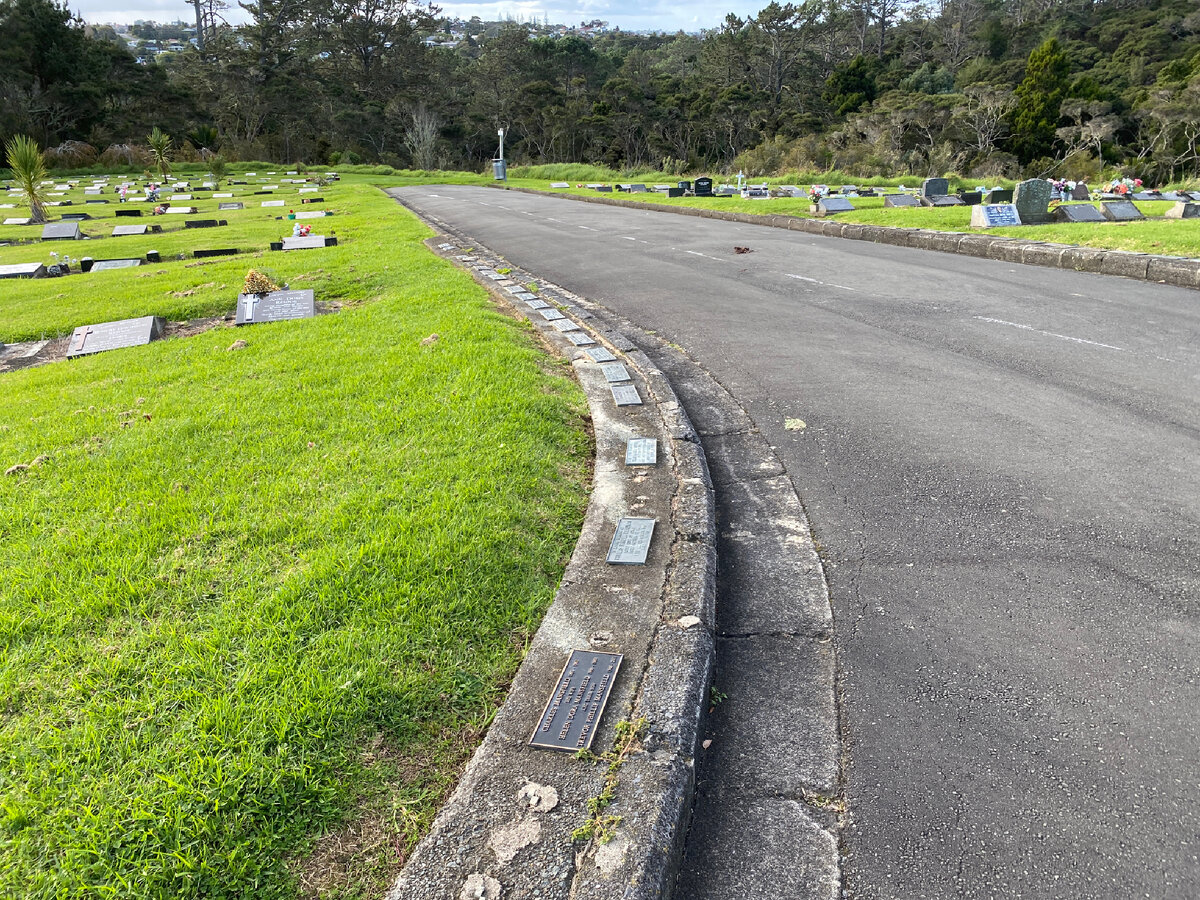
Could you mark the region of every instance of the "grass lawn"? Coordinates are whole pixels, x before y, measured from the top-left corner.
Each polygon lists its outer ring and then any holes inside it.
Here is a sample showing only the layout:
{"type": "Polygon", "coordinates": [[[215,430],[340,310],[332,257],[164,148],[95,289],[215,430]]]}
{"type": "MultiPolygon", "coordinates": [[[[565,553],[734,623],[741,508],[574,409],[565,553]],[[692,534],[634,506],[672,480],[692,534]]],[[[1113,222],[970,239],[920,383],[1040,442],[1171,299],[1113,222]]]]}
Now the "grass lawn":
{"type": "MultiPolygon", "coordinates": [[[[376,897],[432,814],[494,710],[554,592],[582,521],[590,473],[585,403],[565,363],[546,357],[527,328],[498,313],[474,281],[420,246],[429,230],[379,191],[349,179],[326,193],[341,244],[336,248],[161,265],[50,280],[5,282],[0,297],[0,340],[65,333],[80,324],[151,313],[176,318],[229,312],[249,265],[347,304],[339,313],[277,324],[229,328],[0,375],[0,470],[43,457],[39,464],[0,478],[0,896],[28,898],[376,897]]],[[[283,230],[274,210],[246,209],[228,229],[186,233],[202,247],[225,232],[260,248],[283,230]]],[[[86,254],[98,258],[184,245],[151,236],[88,241],[86,254]]],[[[0,264],[45,256],[47,245],[0,249],[0,264]]]]}

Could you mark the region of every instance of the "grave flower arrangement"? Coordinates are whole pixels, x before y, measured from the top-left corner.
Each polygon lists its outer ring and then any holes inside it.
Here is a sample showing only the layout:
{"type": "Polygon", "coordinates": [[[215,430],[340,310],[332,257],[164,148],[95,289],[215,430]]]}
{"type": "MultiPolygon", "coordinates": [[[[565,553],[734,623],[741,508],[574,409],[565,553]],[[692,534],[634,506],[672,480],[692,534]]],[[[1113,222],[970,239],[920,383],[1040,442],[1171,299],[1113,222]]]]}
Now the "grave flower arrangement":
{"type": "Polygon", "coordinates": [[[1107,193],[1114,193],[1124,195],[1137,192],[1142,189],[1143,183],[1141,179],[1132,179],[1127,178],[1117,178],[1103,187],[1103,191],[1107,193]]]}
{"type": "Polygon", "coordinates": [[[281,290],[279,285],[275,284],[268,276],[254,269],[252,269],[247,272],[244,283],[242,293],[247,295],[252,294],[265,294],[281,290]]]}

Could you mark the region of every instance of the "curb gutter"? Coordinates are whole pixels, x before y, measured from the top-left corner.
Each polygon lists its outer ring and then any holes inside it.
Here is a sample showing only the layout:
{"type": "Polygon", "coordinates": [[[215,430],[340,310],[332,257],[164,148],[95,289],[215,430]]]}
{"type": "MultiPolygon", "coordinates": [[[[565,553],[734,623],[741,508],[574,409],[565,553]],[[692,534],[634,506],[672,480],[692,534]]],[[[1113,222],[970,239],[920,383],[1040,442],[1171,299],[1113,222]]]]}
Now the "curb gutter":
{"type": "Polygon", "coordinates": [[[1186,288],[1200,289],[1200,259],[1101,249],[971,232],[947,232],[924,229],[869,225],[783,215],[760,215],[694,207],[674,206],[613,198],[550,193],[530,188],[489,185],[494,188],[586,202],[700,217],[905,247],[953,253],[995,260],[1125,277],[1186,288]]]}
{"type": "Polygon", "coordinates": [[[595,430],[596,456],[593,490],[581,533],[555,598],[518,671],[509,694],[457,786],[384,900],[516,900],[654,900],[668,896],[680,861],[695,785],[695,760],[714,659],[716,531],[712,483],[700,441],[665,376],[620,330],[605,327],[568,292],[538,279],[537,299],[551,304],[580,326],[570,332],[587,334],[626,366],[643,404],[619,407],[599,365],[535,310],[513,296],[533,279],[436,220],[429,220],[450,238],[432,238],[427,244],[464,267],[540,331],[542,338],[570,360],[587,396],[595,430]],[[527,747],[569,653],[575,649],[625,654],[591,750],[599,756],[615,746],[619,722],[640,723],[639,738],[615,770],[619,780],[603,816],[611,816],[606,842],[576,840],[572,834],[592,818],[588,802],[604,793],[609,760],[587,761],[570,754],[527,747]],[[627,515],[657,519],[646,565],[607,565],[605,558],[617,520],[627,515]],[[625,467],[625,444],[632,437],[657,437],[660,447],[657,467],[625,467]],[[502,279],[489,278],[498,266],[513,270],[502,279]]]}

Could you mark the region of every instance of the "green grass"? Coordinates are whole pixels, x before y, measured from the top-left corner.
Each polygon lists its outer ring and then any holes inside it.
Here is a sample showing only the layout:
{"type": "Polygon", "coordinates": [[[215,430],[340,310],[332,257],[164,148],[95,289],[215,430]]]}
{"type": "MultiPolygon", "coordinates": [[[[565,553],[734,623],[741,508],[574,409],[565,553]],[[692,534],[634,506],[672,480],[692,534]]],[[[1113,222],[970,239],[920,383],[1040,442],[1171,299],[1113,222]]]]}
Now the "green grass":
{"type": "MultiPolygon", "coordinates": [[[[270,256],[274,274],[349,303],[341,312],[312,319],[206,333],[0,375],[0,470],[45,456],[37,466],[0,478],[0,896],[28,898],[292,898],[330,866],[342,872],[323,896],[374,896],[396,869],[398,854],[427,825],[473,738],[486,725],[553,593],[580,526],[587,482],[586,406],[564,363],[546,359],[525,327],[496,312],[472,280],[419,246],[428,231],[394,202],[364,185],[341,184],[337,198],[340,247],[270,256]],[[333,866],[317,839],[346,827],[377,835],[375,843],[333,866]]],[[[5,284],[0,310],[4,336],[62,333],[80,323],[155,312],[172,317],[230,311],[248,259],[194,268],[183,262],[98,275],[5,284]],[[177,299],[169,291],[209,280],[227,285],[177,299]]],[[[278,225],[247,209],[246,238],[274,234],[278,225]]]]}

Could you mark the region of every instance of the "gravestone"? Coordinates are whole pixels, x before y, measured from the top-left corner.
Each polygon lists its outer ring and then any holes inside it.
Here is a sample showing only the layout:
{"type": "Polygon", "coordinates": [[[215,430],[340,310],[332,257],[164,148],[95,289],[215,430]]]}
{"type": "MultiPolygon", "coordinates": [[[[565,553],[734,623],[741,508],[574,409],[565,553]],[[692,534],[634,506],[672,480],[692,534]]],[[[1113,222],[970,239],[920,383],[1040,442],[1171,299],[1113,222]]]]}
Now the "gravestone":
{"type": "Polygon", "coordinates": [[[823,197],[818,203],[818,214],[824,215],[855,210],[853,206],[848,199],[837,197],[823,197]]]}
{"type": "Polygon", "coordinates": [[[576,332],[569,332],[564,335],[574,346],[584,346],[597,343],[588,333],[581,331],[576,332]]]}
{"type": "Polygon", "coordinates": [[[82,326],[75,329],[70,339],[66,355],[69,358],[126,347],[143,345],[162,337],[164,328],[163,319],[153,316],[82,326]]]}
{"type": "Polygon", "coordinates": [[[140,218],[142,215],[142,209],[118,209],[115,213],[115,217],[135,217],[140,218]]]}
{"type": "Polygon", "coordinates": [[[218,206],[218,211],[226,211],[241,210],[245,208],[242,202],[230,202],[228,203],[220,203],[218,206]]]}
{"type": "Polygon", "coordinates": [[[935,177],[936,178],[928,178],[924,180],[920,189],[920,196],[925,198],[945,196],[949,194],[949,183],[947,179],[935,177]]]}
{"type": "Polygon", "coordinates": [[[1023,224],[1046,224],[1052,219],[1047,211],[1052,191],[1050,183],[1043,179],[1036,178],[1020,182],[1014,190],[1014,203],[1023,224]]]}
{"type": "Polygon", "coordinates": [[[212,199],[231,198],[234,196],[232,192],[222,192],[218,193],[212,193],[212,199]]]}
{"type": "Polygon", "coordinates": [[[1100,211],[1090,204],[1068,204],[1057,207],[1054,213],[1054,219],[1058,222],[1071,223],[1102,222],[1107,221],[1100,211]]]}
{"type": "Polygon", "coordinates": [[[665,192],[669,198],[679,198],[684,196],[684,189],[680,188],[668,188],[665,192]]]}
{"type": "Polygon", "coordinates": [[[564,318],[550,322],[551,326],[561,333],[566,333],[580,330],[580,326],[575,322],[568,318],[564,318]]]}
{"type": "Polygon", "coordinates": [[[242,325],[313,317],[315,313],[314,296],[313,290],[288,290],[259,294],[240,294],[238,300],[235,325],[242,325]]]}
{"type": "Polygon", "coordinates": [[[619,521],[614,533],[606,559],[607,563],[621,565],[642,565],[646,562],[656,522],[655,518],[623,517],[619,521]]]}
{"type": "Polygon", "coordinates": [[[963,200],[957,196],[953,195],[936,195],[934,196],[925,196],[921,197],[921,202],[924,207],[950,207],[954,206],[965,205],[963,200]]]}
{"type": "Polygon", "coordinates": [[[221,256],[236,255],[239,251],[235,248],[218,248],[216,249],[198,249],[192,252],[194,258],[203,258],[221,256]]]}
{"type": "Polygon", "coordinates": [[[1161,199],[1161,196],[1156,192],[1139,191],[1132,194],[1130,199],[1141,201],[1152,201],[1161,199]]]}
{"type": "Polygon", "coordinates": [[[1104,217],[1111,221],[1133,221],[1144,220],[1144,216],[1132,201],[1128,200],[1103,201],[1101,207],[1104,217]]]}
{"type": "Polygon", "coordinates": [[[588,349],[584,351],[592,360],[598,363],[616,361],[617,358],[608,350],[602,347],[598,347],[588,349]]]}
{"type": "Polygon", "coordinates": [[[75,222],[91,220],[91,215],[87,213],[68,213],[61,216],[62,221],[67,222],[75,221],[75,222]]]}
{"type": "Polygon", "coordinates": [[[15,226],[31,224],[32,220],[30,217],[12,217],[4,219],[3,225],[10,225],[15,226]]]}
{"type": "Polygon", "coordinates": [[[1080,183],[1070,190],[1070,199],[1077,201],[1087,201],[1091,199],[1089,190],[1086,184],[1080,183]]]}
{"type": "Polygon", "coordinates": [[[1164,217],[1170,219],[1188,219],[1200,217],[1200,204],[1185,202],[1178,202],[1166,212],[1164,217]]]}
{"type": "Polygon", "coordinates": [[[270,201],[263,201],[261,204],[262,207],[281,207],[285,206],[285,201],[281,200],[274,200],[270,201]]]}
{"type": "Polygon", "coordinates": [[[1190,200],[1190,196],[1185,196],[1179,192],[1173,191],[1160,193],[1158,200],[1159,199],[1172,202],[1186,202],[1190,200]]]}
{"type": "Polygon", "coordinates": [[[593,189],[597,192],[602,193],[611,193],[614,189],[610,186],[606,185],[602,185],[593,189]]]}
{"type": "Polygon", "coordinates": [[[111,236],[115,237],[122,236],[142,235],[147,233],[148,227],[146,224],[139,224],[135,225],[123,225],[114,227],[111,236]]]}
{"type": "Polygon", "coordinates": [[[330,214],[326,211],[302,211],[294,214],[293,217],[296,220],[312,219],[325,217],[330,214]]]}
{"type": "Polygon", "coordinates": [[[1016,207],[1011,204],[984,204],[972,208],[971,227],[994,227],[1017,226],[1022,224],[1016,207]]]}
{"type": "Polygon", "coordinates": [[[657,464],[657,440],[653,438],[633,438],[628,440],[625,459],[625,466],[652,466],[657,464]]]}
{"type": "Polygon", "coordinates": [[[553,182],[550,184],[550,188],[555,189],[561,189],[570,187],[570,183],[560,182],[553,182]]]}
{"type": "Polygon", "coordinates": [[[317,196],[319,197],[303,198],[301,199],[301,203],[304,204],[321,203],[325,202],[323,197],[317,196]]]}
{"type": "Polygon", "coordinates": [[[47,273],[45,265],[37,262],[25,263],[6,265],[0,265],[0,278],[36,278],[45,277],[47,273]]]}
{"type": "Polygon", "coordinates": [[[1013,190],[994,189],[986,193],[985,202],[990,205],[1013,203],[1013,190]]]}
{"type": "Polygon", "coordinates": [[[649,191],[648,187],[644,184],[632,184],[628,186],[631,193],[645,193],[649,191]]]}
{"type": "Polygon", "coordinates": [[[549,307],[538,311],[542,318],[549,322],[564,319],[565,315],[560,311],[552,307],[549,307]]]}
{"type": "Polygon", "coordinates": [[[51,223],[44,226],[42,234],[42,240],[78,240],[82,238],[82,233],[78,222],[63,222],[61,223],[51,223]]]}
{"type": "Polygon", "coordinates": [[[575,753],[588,750],[598,730],[599,723],[623,659],[623,655],[585,650],[573,650],[557,681],[528,745],[534,748],[575,753]]]}
{"type": "Polygon", "coordinates": [[[336,246],[336,238],[328,238],[322,235],[311,235],[300,237],[284,237],[281,242],[281,249],[285,251],[291,250],[323,248],[329,246],[336,246]]]}
{"type": "Polygon", "coordinates": [[[91,270],[93,272],[124,268],[140,266],[143,261],[139,258],[135,259],[117,259],[97,260],[92,263],[91,270]]]}
{"type": "Polygon", "coordinates": [[[176,201],[189,201],[193,199],[193,194],[172,194],[168,199],[173,202],[176,201]]]}
{"type": "Polygon", "coordinates": [[[535,298],[535,299],[526,301],[527,304],[531,309],[538,310],[550,309],[550,305],[544,301],[535,298]]]}
{"type": "Polygon", "coordinates": [[[198,208],[194,207],[169,207],[164,211],[168,214],[185,214],[183,215],[195,214],[198,212],[198,208]]]}
{"type": "Polygon", "coordinates": [[[298,194],[313,193],[317,193],[320,189],[317,187],[306,187],[298,189],[298,194]]]}
{"type": "Polygon", "coordinates": [[[196,228],[204,228],[219,227],[227,225],[226,220],[217,220],[207,219],[205,220],[192,220],[185,223],[185,228],[191,229],[196,228]]]}
{"type": "Polygon", "coordinates": [[[700,197],[709,197],[713,196],[712,183],[712,179],[707,177],[702,177],[695,180],[695,196],[700,197]]]}
{"type": "Polygon", "coordinates": [[[616,362],[601,365],[601,369],[607,383],[618,383],[632,380],[631,376],[624,364],[616,362]]]}
{"type": "Polygon", "coordinates": [[[978,191],[963,191],[957,195],[965,205],[975,206],[982,202],[982,192],[978,191]]]}
{"type": "Polygon", "coordinates": [[[889,208],[920,207],[920,201],[914,196],[907,194],[896,194],[892,195],[884,195],[884,207],[889,208]]]}
{"type": "Polygon", "coordinates": [[[635,385],[630,384],[628,385],[616,385],[611,387],[611,392],[616,406],[638,405],[642,405],[642,401],[635,385]]]}

